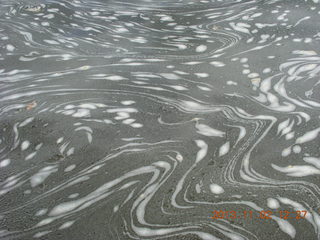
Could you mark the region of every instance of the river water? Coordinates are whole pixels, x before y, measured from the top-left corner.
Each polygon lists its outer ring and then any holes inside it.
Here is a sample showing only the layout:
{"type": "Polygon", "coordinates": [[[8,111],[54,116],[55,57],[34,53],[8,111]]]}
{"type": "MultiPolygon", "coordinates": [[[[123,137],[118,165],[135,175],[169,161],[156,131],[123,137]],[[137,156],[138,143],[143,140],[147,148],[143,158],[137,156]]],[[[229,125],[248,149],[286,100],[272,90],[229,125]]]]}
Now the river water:
{"type": "Polygon", "coordinates": [[[33,0],[0,0],[0,239],[66,239],[70,240],[131,239],[177,239],[198,240],[291,239],[306,240],[320,239],[320,135],[320,6],[317,0],[158,0],[33,0]]]}

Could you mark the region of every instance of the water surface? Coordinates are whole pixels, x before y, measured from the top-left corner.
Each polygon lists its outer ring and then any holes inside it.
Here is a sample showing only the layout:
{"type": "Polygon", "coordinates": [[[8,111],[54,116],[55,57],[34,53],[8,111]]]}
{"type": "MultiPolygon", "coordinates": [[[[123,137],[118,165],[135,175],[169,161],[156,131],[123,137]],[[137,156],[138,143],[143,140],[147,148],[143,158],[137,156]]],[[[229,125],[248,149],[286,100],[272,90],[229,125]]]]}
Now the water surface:
{"type": "Polygon", "coordinates": [[[320,239],[320,143],[320,6],[317,0],[180,0],[176,1],[160,0],[107,0],[38,0],[32,1],[0,0],[0,239],[86,239],[90,240],[111,239],[160,239],[221,240],[320,239]],[[281,216],[279,211],[307,211],[306,217],[299,219],[291,214],[292,219],[281,216]],[[235,211],[237,216],[212,219],[214,211],[235,211]],[[271,211],[271,219],[260,218],[260,211],[271,211]]]}

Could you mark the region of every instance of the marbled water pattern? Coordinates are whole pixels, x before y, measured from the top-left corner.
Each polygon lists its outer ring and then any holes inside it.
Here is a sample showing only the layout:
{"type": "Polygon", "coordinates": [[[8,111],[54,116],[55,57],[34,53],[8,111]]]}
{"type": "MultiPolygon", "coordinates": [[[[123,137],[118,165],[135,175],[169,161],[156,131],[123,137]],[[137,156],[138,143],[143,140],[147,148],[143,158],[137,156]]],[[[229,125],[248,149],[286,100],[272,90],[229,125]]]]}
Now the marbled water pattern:
{"type": "Polygon", "coordinates": [[[309,240],[320,239],[320,24],[320,4],[318,0],[67,0],[0,0],[0,239],[93,240],[126,239],[255,240],[286,239],[309,240]],[[279,217],[278,211],[307,211],[306,217],[300,219],[279,217]],[[235,211],[238,217],[211,217],[214,211],[235,211]],[[271,211],[271,219],[257,217],[260,211],[271,211]],[[253,212],[253,217],[243,218],[243,212],[253,212]]]}

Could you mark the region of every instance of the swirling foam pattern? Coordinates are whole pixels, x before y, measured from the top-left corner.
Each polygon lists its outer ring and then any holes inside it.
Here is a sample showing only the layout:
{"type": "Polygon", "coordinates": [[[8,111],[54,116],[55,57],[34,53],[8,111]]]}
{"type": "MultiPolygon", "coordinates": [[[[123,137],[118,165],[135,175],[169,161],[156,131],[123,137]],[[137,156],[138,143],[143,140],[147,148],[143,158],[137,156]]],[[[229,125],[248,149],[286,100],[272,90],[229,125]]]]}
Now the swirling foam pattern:
{"type": "Polygon", "coordinates": [[[0,11],[0,227],[0,239],[86,239],[90,240],[115,239],[201,239],[205,240],[228,239],[234,240],[255,239],[320,239],[320,144],[320,8],[318,0],[179,0],[175,1],[135,0],[131,1],[117,0],[1,0],[0,11]],[[274,215],[272,219],[210,219],[210,213],[215,210],[236,211],[308,211],[305,219],[284,219],[274,215]]]}

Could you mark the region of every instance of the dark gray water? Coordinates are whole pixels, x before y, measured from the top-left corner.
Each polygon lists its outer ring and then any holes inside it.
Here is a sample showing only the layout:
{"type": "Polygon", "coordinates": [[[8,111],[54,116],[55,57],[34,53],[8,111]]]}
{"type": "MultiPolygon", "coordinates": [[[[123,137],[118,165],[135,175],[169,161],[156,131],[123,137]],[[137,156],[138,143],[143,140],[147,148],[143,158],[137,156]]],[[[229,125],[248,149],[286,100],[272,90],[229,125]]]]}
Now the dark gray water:
{"type": "Polygon", "coordinates": [[[177,1],[155,0],[110,1],[106,0],[0,0],[0,239],[66,239],[70,240],[131,239],[159,239],[222,240],[320,239],[320,51],[320,6],[317,0],[181,0],[177,1]]]}

